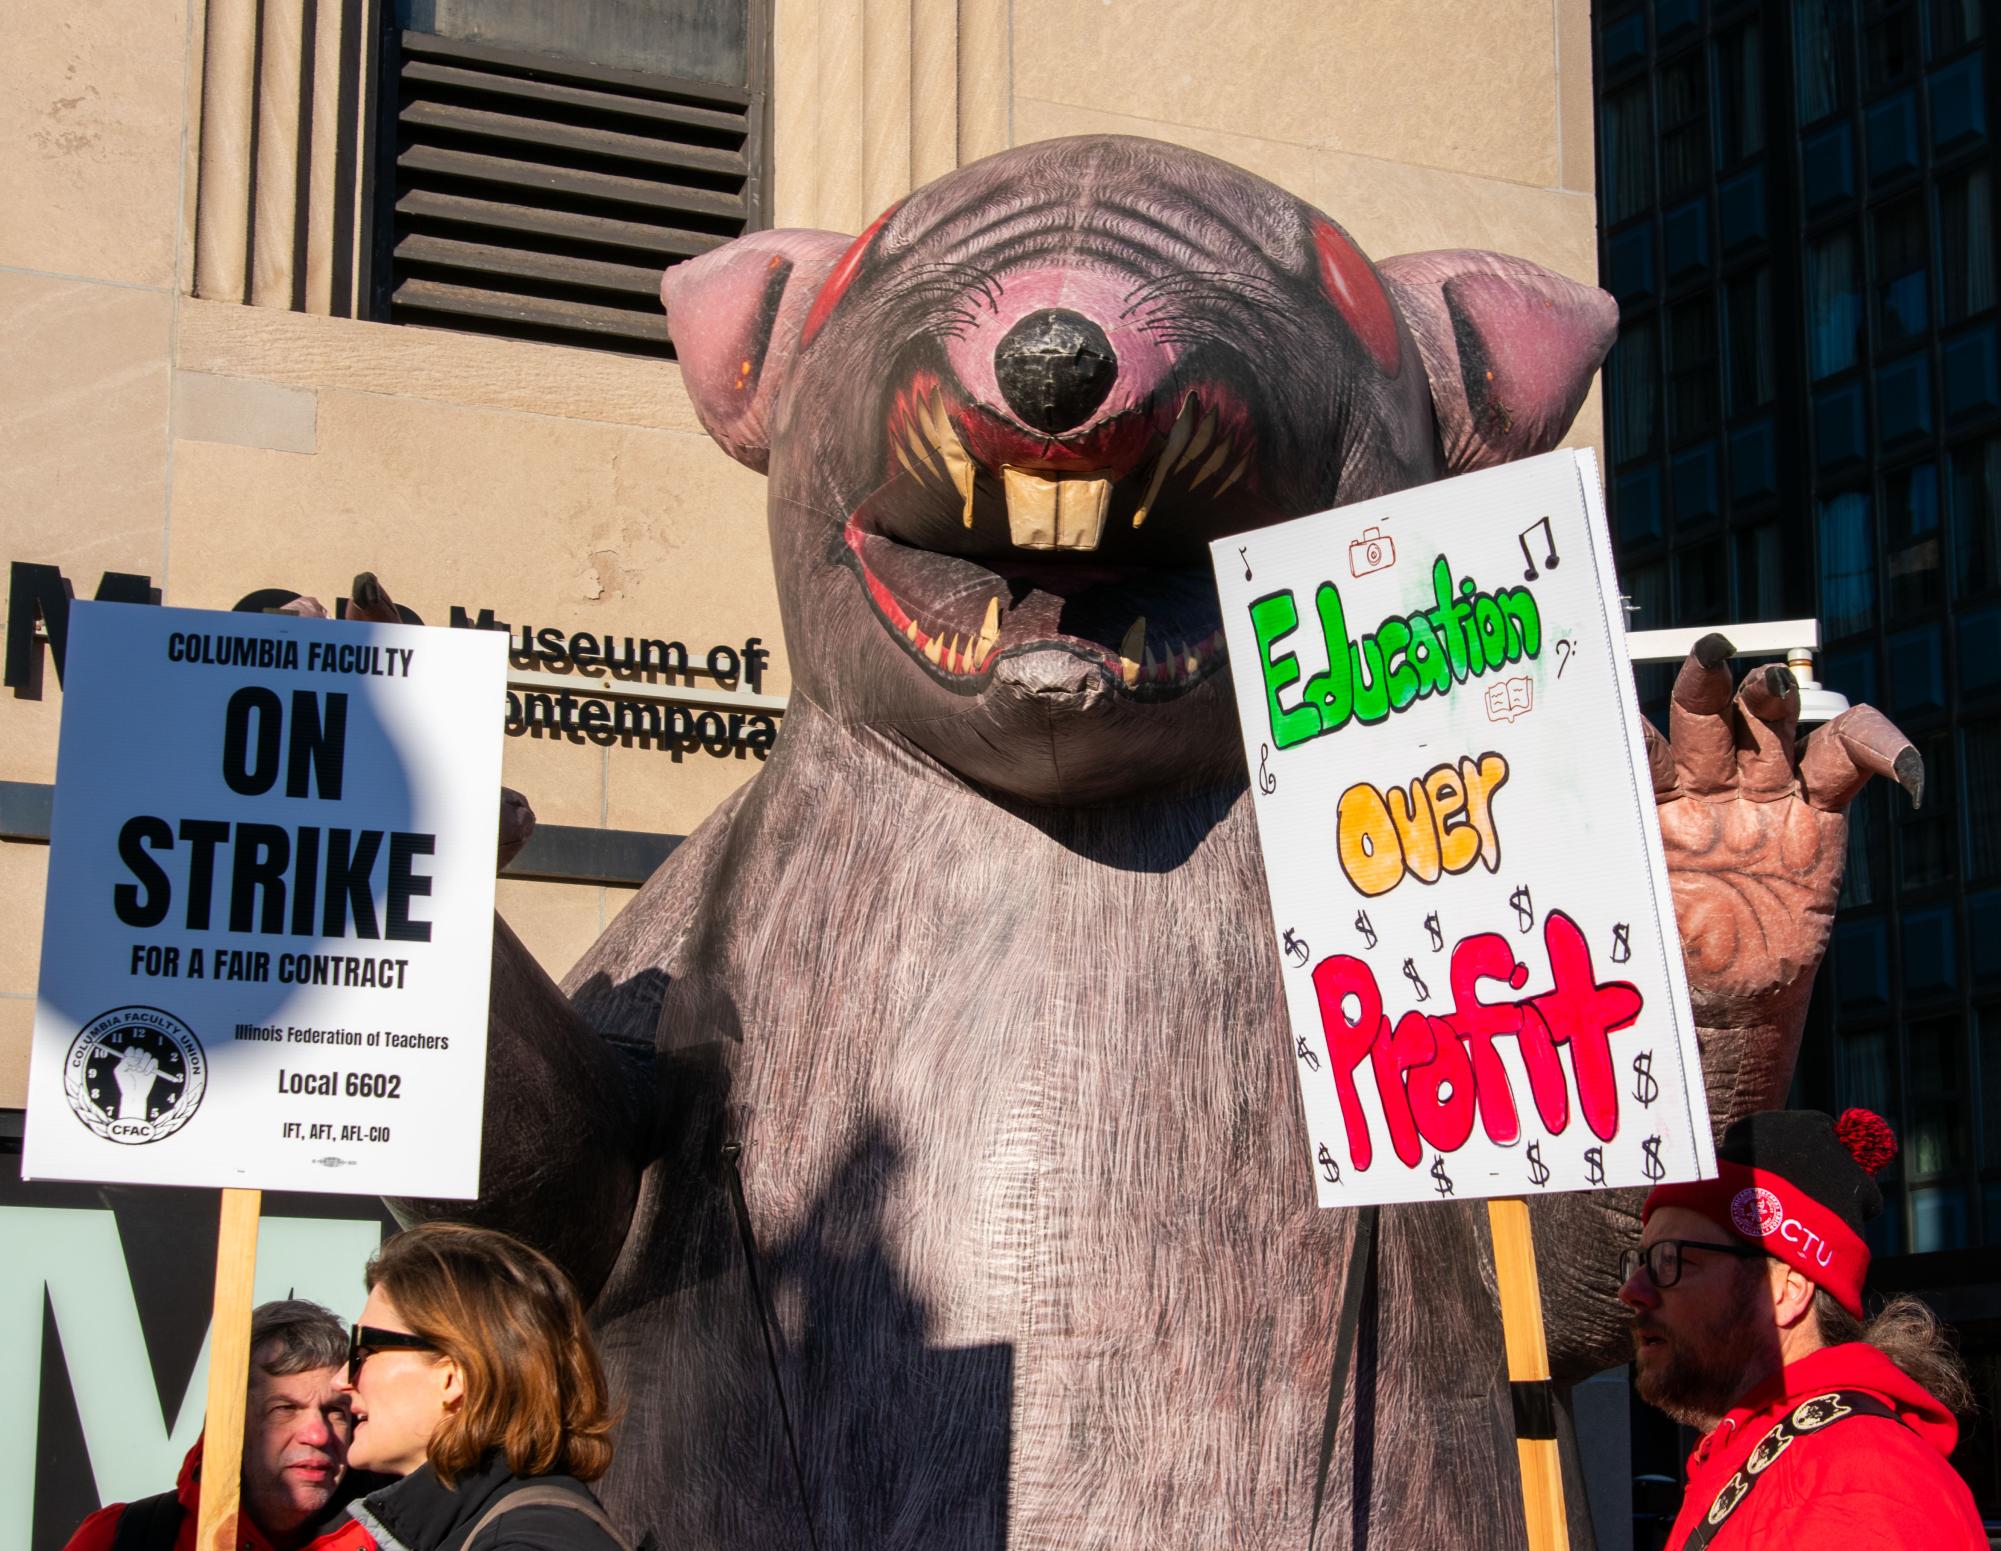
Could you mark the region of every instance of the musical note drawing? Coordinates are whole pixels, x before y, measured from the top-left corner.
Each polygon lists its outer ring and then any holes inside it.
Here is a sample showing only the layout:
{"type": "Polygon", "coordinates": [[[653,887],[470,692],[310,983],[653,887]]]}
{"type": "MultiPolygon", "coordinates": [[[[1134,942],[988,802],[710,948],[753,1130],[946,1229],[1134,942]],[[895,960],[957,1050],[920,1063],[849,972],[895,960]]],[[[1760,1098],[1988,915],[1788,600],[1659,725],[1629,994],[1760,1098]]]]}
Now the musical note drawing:
{"type": "Polygon", "coordinates": [[[1595,1146],[1586,1149],[1584,1156],[1587,1167],[1587,1184],[1603,1186],[1606,1182],[1606,1177],[1603,1160],[1603,1151],[1601,1147],[1595,1146]]]}
{"type": "Polygon", "coordinates": [[[1542,1161],[1539,1142],[1530,1142],[1527,1152],[1530,1182],[1540,1188],[1547,1185],[1551,1172],[1549,1167],[1542,1161]]]}
{"type": "Polygon", "coordinates": [[[1270,754],[1269,746],[1261,743],[1259,748],[1260,760],[1257,781],[1260,792],[1268,796],[1275,791],[1277,783],[1275,777],[1268,771],[1267,764],[1270,754]]]}
{"type": "Polygon", "coordinates": [[[1364,937],[1367,947],[1373,949],[1377,944],[1378,936],[1366,912],[1360,910],[1355,919],[1355,928],[1364,937]]]}
{"type": "Polygon", "coordinates": [[[1531,891],[1527,885],[1517,887],[1509,897],[1508,904],[1516,911],[1518,918],[1518,930],[1526,934],[1533,928],[1535,921],[1531,891]]]}
{"type": "Polygon", "coordinates": [[[1309,946],[1303,938],[1297,937],[1291,928],[1286,928],[1282,934],[1282,945],[1287,956],[1299,967],[1304,967],[1310,958],[1309,946]]]}
{"type": "Polygon", "coordinates": [[[1341,1183],[1341,1171],[1337,1161],[1323,1142],[1318,1146],[1317,1161],[1324,1172],[1327,1183],[1341,1183]]]}
{"type": "Polygon", "coordinates": [[[1544,532],[1546,552],[1544,565],[1553,570],[1560,564],[1554,543],[1553,532],[1550,518],[1545,516],[1521,531],[1517,538],[1527,565],[1524,575],[1524,581],[1535,581],[1540,574],[1531,553],[1528,538],[1539,528],[1544,532]]]}
{"type": "Polygon", "coordinates": [[[1649,1180],[1658,1181],[1663,1178],[1666,1172],[1666,1167],[1659,1157],[1659,1150],[1662,1144],[1662,1137],[1655,1135],[1647,1138],[1643,1143],[1643,1170],[1649,1180]]]}
{"type": "Polygon", "coordinates": [[[1566,637],[1558,640],[1555,644],[1555,649],[1559,657],[1559,667],[1557,676],[1560,680],[1574,647],[1570,638],[1566,637]]]}
{"type": "Polygon", "coordinates": [[[1633,1059],[1632,1067],[1636,1077],[1632,1096],[1646,1108],[1659,1097],[1659,1082],[1651,1073],[1651,1050],[1638,1053],[1633,1059]]]}
{"type": "Polygon", "coordinates": [[[1445,1171],[1442,1155],[1436,1155],[1429,1172],[1435,1183],[1434,1189],[1442,1197],[1454,1196],[1453,1181],[1445,1171]]]}
{"type": "Polygon", "coordinates": [[[1613,943],[1609,956],[1611,962],[1617,963],[1629,962],[1631,955],[1629,936],[1630,928],[1629,924],[1624,922],[1613,925],[1613,943]]]}
{"type": "Polygon", "coordinates": [[[1431,939],[1433,952],[1443,951],[1444,941],[1438,915],[1436,910],[1425,917],[1423,924],[1431,939]]]}
{"type": "Polygon", "coordinates": [[[1296,1042],[1298,1059],[1305,1063],[1310,1071],[1317,1072],[1320,1068],[1320,1061],[1316,1053],[1309,1047],[1305,1036],[1298,1036],[1296,1042]]]}
{"type": "Polygon", "coordinates": [[[1412,958],[1406,957],[1401,970],[1413,986],[1417,1000],[1421,1002],[1429,999],[1428,987],[1419,975],[1412,958]]]}
{"type": "Polygon", "coordinates": [[[1248,581],[1252,580],[1252,570],[1246,554],[1247,546],[1240,546],[1238,552],[1244,563],[1244,579],[1248,581]]]}

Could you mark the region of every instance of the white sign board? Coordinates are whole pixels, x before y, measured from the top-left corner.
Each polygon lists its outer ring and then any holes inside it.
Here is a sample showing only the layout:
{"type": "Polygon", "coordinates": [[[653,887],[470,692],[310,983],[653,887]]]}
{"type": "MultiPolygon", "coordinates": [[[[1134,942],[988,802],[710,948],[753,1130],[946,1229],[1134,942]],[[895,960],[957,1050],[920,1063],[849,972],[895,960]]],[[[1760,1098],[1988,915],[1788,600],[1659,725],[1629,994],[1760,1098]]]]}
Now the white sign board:
{"type": "Polygon", "coordinates": [[[464,1198],[477,1194],[494,893],[506,640],[497,633],[79,602],[72,605],[23,1166],[26,1177],[464,1198]]]}
{"type": "Polygon", "coordinates": [[[1212,547],[1246,749],[1319,1202],[1324,1206],[1508,1195],[1708,1177],[1715,1169],[1696,1042],[1593,457],[1566,450],[1218,541],[1212,547]]]}

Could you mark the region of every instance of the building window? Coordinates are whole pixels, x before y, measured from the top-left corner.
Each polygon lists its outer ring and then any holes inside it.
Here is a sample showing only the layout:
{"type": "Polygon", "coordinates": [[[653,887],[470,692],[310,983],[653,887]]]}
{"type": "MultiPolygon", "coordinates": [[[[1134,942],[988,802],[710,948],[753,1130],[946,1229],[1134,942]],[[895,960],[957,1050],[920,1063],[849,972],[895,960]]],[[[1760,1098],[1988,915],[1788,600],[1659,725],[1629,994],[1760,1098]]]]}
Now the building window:
{"type": "Polygon", "coordinates": [[[1852,49],[1853,0],[1797,0],[1794,9],[1794,68],[1799,122],[1805,126],[1849,105],[1853,76],[1852,49]]]}
{"type": "Polygon", "coordinates": [[[1669,435],[1675,445],[1709,434],[1716,422],[1717,386],[1714,303],[1710,295],[1704,294],[1678,304],[1669,310],[1669,435]]]}
{"type": "Polygon", "coordinates": [[[1955,448],[1951,455],[1948,488],[1948,511],[1953,533],[1958,592],[1961,597],[1978,595],[2001,587],[2001,436],[1955,448]]]}
{"type": "Polygon", "coordinates": [[[1873,295],[1878,358],[1923,337],[1929,318],[1927,291],[1927,226],[1921,195],[1915,195],[1878,210],[1874,218],[1874,276],[1873,295]]]}
{"type": "Polygon", "coordinates": [[[1658,68],[1662,196],[1669,199],[1700,186],[1709,171],[1707,86],[1704,54],[1698,49],[1658,68]]]}
{"type": "Polygon", "coordinates": [[[1609,360],[1612,404],[1611,449],[1615,465],[1651,455],[1656,451],[1657,347],[1655,323],[1650,319],[1623,328],[1609,360]]]}
{"type": "Polygon", "coordinates": [[[1779,531],[1776,524],[1766,523],[1754,528],[1739,528],[1733,536],[1736,574],[1736,617],[1749,621],[1784,618],[1784,593],[1779,531]]]}
{"type": "Polygon", "coordinates": [[[1649,82],[1645,78],[1608,96],[1601,105],[1600,118],[1604,161],[1603,174],[1604,222],[1612,226],[1648,208],[1653,202],[1653,142],[1649,82]]]}
{"type": "Polygon", "coordinates": [[[1728,280],[1725,291],[1725,317],[1728,407],[1733,416],[1745,415],[1770,403],[1776,391],[1771,319],[1771,279],[1769,269],[1762,267],[1728,280]]]}
{"type": "Polygon", "coordinates": [[[1719,537],[1678,548],[1673,556],[1676,593],[1676,624],[1680,626],[1721,624],[1726,620],[1728,599],[1724,540],[1719,537]]]}
{"type": "Polygon", "coordinates": [[[1943,321],[1950,325],[1992,307],[1995,302],[1995,230],[1988,169],[1981,167],[1940,182],[1937,186],[1941,307],[1943,321]]]}
{"type": "Polygon", "coordinates": [[[1862,50],[1865,93],[1871,95],[1900,82],[1915,72],[1918,62],[1918,21],[1916,7],[1910,4],[1886,3],[1882,0],[1869,0],[1862,36],[1862,50]]]}
{"type": "Polygon", "coordinates": [[[1882,898],[1883,882],[1887,869],[1888,833],[1887,790],[1879,783],[1870,783],[1849,806],[1844,880],[1837,904],[1838,909],[1867,906],[1882,898]]]}
{"type": "Polygon", "coordinates": [[[1811,244],[1807,258],[1807,317],[1810,373],[1817,380],[1854,365],[1859,357],[1862,328],[1861,290],[1854,236],[1849,230],[1838,230],[1811,244]]]}
{"type": "Polygon", "coordinates": [[[1953,881],[1958,871],[1953,738],[1947,733],[1941,732],[1914,738],[1923,758],[1926,776],[1924,808],[1912,810],[1906,806],[1897,816],[1900,889],[1907,893],[1925,890],[1953,881]]]}
{"type": "Polygon", "coordinates": [[[1882,488],[1886,554],[1887,604],[1893,620],[1935,613],[1944,596],[1944,561],[1935,465],[1926,463],[1885,474],[1882,488]]]}
{"type": "Polygon", "coordinates": [[[1982,36],[1984,12],[1988,0],[1930,0],[1927,10],[1930,56],[1935,59],[1954,52],[1982,36]]]}
{"type": "Polygon", "coordinates": [[[1874,525],[1868,496],[1860,492],[1845,492],[1820,501],[1818,512],[1821,614],[1830,640],[1869,630],[1875,622],[1876,580],[1874,525]]]}
{"type": "Polygon", "coordinates": [[[573,6],[539,7],[508,0],[399,0],[389,8],[375,169],[375,238],[370,256],[371,311],[379,319],[659,356],[671,355],[657,296],[661,270],[762,224],[768,63],[762,7],[740,0],[593,0],[573,6]]]}
{"type": "MultiPolygon", "coordinates": [[[[1967,819],[1967,864],[1969,880],[1983,882],[2001,878],[2001,806],[1992,799],[2001,788],[2001,725],[1990,720],[1964,726],[1961,732],[1967,819]]],[[[1997,1140],[2001,1143],[2001,1109],[1995,1110],[1991,1119],[1997,1140]]],[[[2001,1086],[2001,1065],[1997,1065],[1991,1075],[1997,1086],[2001,1086]]],[[[2001,1023],[1996,1023],[1995,1033],[2001,1037],[2001,1023]]]]}
{"type": "Polygon", "coordinates": [[[1715,43],[1716,117],[1716,151],[1718,168],[1727,168],[1764,149],[1761,45],[1759,25],[1755,21],[1718,38],[1715,43]]]}

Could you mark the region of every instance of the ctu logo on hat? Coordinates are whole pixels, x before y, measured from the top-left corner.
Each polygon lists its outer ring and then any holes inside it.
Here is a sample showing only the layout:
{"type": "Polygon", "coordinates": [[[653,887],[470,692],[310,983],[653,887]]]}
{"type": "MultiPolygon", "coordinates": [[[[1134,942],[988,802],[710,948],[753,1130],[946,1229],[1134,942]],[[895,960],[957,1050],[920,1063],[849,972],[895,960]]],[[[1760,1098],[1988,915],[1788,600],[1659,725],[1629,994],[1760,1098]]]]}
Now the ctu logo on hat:
{"type": "Polygon", "coordinates": [[[1785,1216],[1783,1204],[1775,1192],[1761,1187],[1747,1187],[1737,1192],[1731,1203],[1730,1210],[1733,1226],[1745,1237],[1768,1237],[1780,1230],[1785,1216]]]}

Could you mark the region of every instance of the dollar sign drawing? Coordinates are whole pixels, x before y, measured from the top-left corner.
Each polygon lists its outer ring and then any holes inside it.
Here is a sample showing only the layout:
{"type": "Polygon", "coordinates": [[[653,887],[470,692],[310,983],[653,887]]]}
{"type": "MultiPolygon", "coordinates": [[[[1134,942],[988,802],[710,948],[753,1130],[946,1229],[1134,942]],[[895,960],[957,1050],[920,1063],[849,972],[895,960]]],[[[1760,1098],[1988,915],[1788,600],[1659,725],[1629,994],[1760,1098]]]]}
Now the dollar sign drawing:
{"type": "Polygon", "coordinates": [[[1418,1001],[1428,1000],[1429,994],[1427,986],[1418,973],[1412,958],[1407,957],[1403,962],[1402,971],[1412,984],[1418,1001]]]}
{"type": "Polygon", "coordinates": [[[1341,1183],[1341,1172],[1338,1163],[1325,1144],[1321,1143],[1318,1148],[1317,1161],[1324,1172],[1327,1183],[1341,1183]]]}
{"type": "Polygon", "coordinates": [[[1317,1073],[1320,1068],[1320,1061],[1318,1056],[1309,1046],[1304,1036],[1299,1036],[1296,1041],[1297,1057],[1308,1066],[1309,1070],[1317,1073]]]}
{"type": "Polygon", "coordinates": [[[1429,1171],[1435,1182],[1435,1190],[1442,1197],[1454,1196],[1453,1182],[1445,1171],[1442,1155],[1437,1155],[1429,1171]]]}
{"type": "Polygon", "coordinates": [[[1550,1176],[1550,1170],[1541,1158],[1539,1142],[1530,1142],[1527,1152],[1530,1182],[1539,1187],[1545,1186],[1550,1176]]]}
{"type": "Polygon", "coordinates": [[[1260,744],[1260,761],[1257,780],[1259,789],[1263,794],[1269,795],[1274,792],[1277,784],[1275,776],[1271,775],[1267,767],[1270,751],[1268,745],[1260,744]]]}
{"type": "Polygon", "coordinates": [[[1358,912],[1354,922],[1357,931],[1365,938],[1366,946],[1372,949],[1377,943],[1378,939],[1377,934],[1366,912],[1358,912]]]}
{"type": "Polygon", "coordinates": [[[1635,1075],[1633,1097],[1647,1108],[1659,1095],[1659,1083],[1651,1074],[1651,1051],[1642,1051],[1634,1057],[1632,1064],[1635,1075]]]}
{"type": "Polygon", "coordinates": [[[1649,1180],[1658,1181],[1664,1177],[1666,1169],[1659,1156],[1659,1150],[1662,1144],[1662,1138],[1656,1135],[1647,1138],[1643,1144],[1643,1170],[1649,1180]]]}
{"type": "Polygon", "coordinates": [[[1535,920],[1530,889],[1526,885],[1518,887],[1509,897],[1508,903],[1518,913],[1518,929],[1525,933],[1532,929],[1535,920]]]}
{"type": "Polygon", "coordinates": [[[1435,911],[1425,917],[1423,924],[1430,936],[1434,953],[1443,950],[1444,941],[1438,915],[1435,911]]]}
{"type": "Polygon", "coordinates": [[[1629,937],[1630,928],[1628,923],[1616,923],[1613,928],[1613,943],[1609,956],[1611,963],[1624,963],[1629,961],[1631,956],[1629,937]]]}
{"type": "Polygon", "coordinates": [[[1586,1149],[1584,1156],[1588,1171],[1587,1182],[1592,1185],[1604,1185],[1606,1180],[1601,1147],[1594,1147],[1586,1149]]]}

